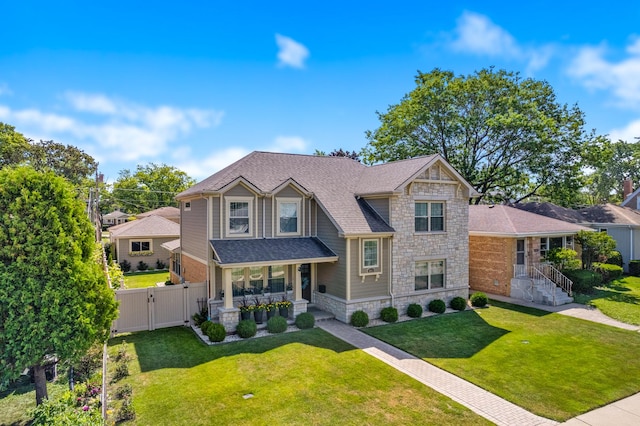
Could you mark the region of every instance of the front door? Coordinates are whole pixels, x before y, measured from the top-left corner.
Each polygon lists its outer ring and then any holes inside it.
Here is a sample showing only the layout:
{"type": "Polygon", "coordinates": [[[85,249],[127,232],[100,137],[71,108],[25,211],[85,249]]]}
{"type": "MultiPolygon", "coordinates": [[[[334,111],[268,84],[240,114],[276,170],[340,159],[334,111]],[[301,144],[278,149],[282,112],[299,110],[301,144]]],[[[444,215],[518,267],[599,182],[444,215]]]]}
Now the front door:
{"type": "Polygon", "coordinates": [[[517,239],[516,242],[516,270],[515,276],[519,276],[526,275],[526,262],[525,239],[517,239]]]}
{"type": "Polygon", "coordinates": [[[311,300],[311,264],[302,264],[300,267],[301,277],[301,281],[302,297],[310,302],[311,300]]]}

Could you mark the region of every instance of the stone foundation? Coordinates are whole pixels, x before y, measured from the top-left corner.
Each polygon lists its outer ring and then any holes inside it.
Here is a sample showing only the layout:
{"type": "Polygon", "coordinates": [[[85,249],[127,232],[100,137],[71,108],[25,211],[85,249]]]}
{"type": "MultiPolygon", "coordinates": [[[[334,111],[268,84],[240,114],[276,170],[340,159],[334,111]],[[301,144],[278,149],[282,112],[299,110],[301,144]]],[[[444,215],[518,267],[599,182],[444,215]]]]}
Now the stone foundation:
{"type": "Polygon", "coordinates": [[[238,324],[240,320],[240,312],[239,308],[227,308],[221,307],[218,308],[219,318],[218,323],[222,324],[227,332],[235,332],[238,324]]]}

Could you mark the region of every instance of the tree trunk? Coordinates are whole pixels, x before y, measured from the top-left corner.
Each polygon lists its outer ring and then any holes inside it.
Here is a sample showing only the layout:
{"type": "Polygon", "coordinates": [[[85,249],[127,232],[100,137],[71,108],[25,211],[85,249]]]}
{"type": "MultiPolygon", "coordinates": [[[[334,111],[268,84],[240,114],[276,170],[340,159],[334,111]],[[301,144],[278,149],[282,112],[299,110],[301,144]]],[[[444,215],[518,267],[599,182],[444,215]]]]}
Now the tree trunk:
{"type": "Polygon", "coordinates": [[[39,405],[46,399],[48,399],[47,386],[45,371],[44,366],[40,365],[35,365],[31,368],[33,368],[35,387],[36,393],[36,404],[39,405]]]}

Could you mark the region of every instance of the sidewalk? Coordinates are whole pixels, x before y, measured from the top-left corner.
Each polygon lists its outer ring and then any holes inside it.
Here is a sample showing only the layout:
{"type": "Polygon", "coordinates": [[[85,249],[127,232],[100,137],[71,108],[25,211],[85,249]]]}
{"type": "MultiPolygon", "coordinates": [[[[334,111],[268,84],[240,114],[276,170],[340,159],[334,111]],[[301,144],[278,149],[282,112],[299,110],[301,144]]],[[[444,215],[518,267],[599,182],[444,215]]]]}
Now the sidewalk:
{"type": "Polygon", "coordinates": [[[498,425],[512,426],[541,425],[555,425],[557,422],[535,415],[514,404],[503,399],[473,384],[379,340],[367,335],[352,327],[336,320],[330,320],[318,323],[318,327],[364,351],[370,355],[375,357],[459,403],[498,425]]]}
{"type": "Polygon", "coordinates": [[[631,325],[613,319],[605,315],[596,308],[580,304],[574,303],[556,306],[543,305],[535,303],[500,295],[490,294],[486,294],[490,299],[518,305],[525,306],[569,316],[585,320],[599,323],[623,329],[635,331],[640,331],[640,326],[631,325]]]}

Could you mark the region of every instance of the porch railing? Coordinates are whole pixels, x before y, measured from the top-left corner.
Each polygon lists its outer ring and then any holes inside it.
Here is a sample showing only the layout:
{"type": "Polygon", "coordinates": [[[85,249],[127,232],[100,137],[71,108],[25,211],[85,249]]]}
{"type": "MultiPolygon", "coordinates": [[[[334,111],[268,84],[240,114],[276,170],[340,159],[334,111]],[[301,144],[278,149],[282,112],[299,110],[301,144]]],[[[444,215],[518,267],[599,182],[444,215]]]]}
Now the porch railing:
{"type": "Polygon", "coordinates": [[[559,287],[570,296],[572,296],[572,288],[573,282],[560,271],[552,265],[547,263],[534,263],[536,264],[518,265],[514,265],[514,278],[523,277],[527,277],[536,280],[542,281],[545,288],[553,293],[553,301],[555,306],[555,286],[559,287]]]}

